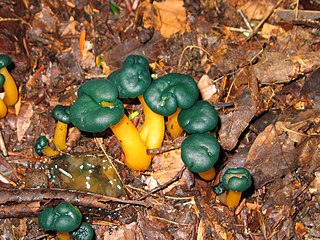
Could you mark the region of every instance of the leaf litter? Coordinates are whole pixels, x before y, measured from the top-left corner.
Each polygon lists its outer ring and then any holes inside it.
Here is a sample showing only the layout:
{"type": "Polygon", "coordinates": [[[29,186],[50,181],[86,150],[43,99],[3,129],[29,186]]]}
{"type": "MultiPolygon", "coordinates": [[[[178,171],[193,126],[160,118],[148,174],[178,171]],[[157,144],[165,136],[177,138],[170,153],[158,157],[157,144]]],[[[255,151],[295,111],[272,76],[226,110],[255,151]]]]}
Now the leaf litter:
{"type": "MultiPolygon", "coordinates": [[[[178,149],[157,153],[151,168],[145,173],[132,172],[125,168],[121,160],[121,149],[109,132],[101,136],[104,144],[126,189],[126,197],[121,201],[95,202],[98,198],[84,192],[79,207],[89,219],[96,231],[97,239],[269,239],[320,239],[319,191],[319,143],[320,130],[319,109],[319,23],[313,16],[320,13],[317,1],[306,1],[298,5],[289,1],[276,2],[219,1],[198,3],[191,1],[138,2],[138,7],[134,10],[128,7],[129,1],[118,2],[120,11],[116,16],[103,1],[77,1],[59,2],[17,0],[14,4],[0,3],[1,28],[6,30],[0,32],[1,54],[10,55],[15,65],[10,71],[21,89],[20,110],[17,114],[12,108],[6,118],[1,119],[1,130],[8,155],[1,157],[0,186],[7,199],[2,199],[0,226],[1,236],[11,239],[38,237],[46,233],[39,229],[34,218],[44,204],[57,205],[62,198],[73,199],[75,195],[62,188],[58,199],[53,188],[45,181],[37,181],[30,177],[30,172],[37,172],[39,179],[46,179],[46,168],[51,160],[37,157],[32,150],[36,138],[43,134],[52,140],[55,122],[49,113],[55,104],[69,105],[73,102],[78,85],[93,77],[104,76],[107,72],[101,68],[116,70],[128,54],[143,54],[152,64],[154,73],[160,76],[172,72],[188,73],[197,81],[203,97],[217,108],[220,118],[217,135],[223,151],[217,167],[219,177],[227,167],[246,166],[253,175],[254,187],[235,211],[227,208],[223,202],[223,198],[217,198],[210,188],[219,181],[218,177],[212,182],[206,182],[187,170],[183,171],[178,149]],[[85,59],[79,48],[80,34],[85,28],[85,59]],[[27,193],[25,186],[42,187],[27,193]],[[14,196],[20,196],[19,201],[14,196]]],[[[70,128],[68,154],[79,153],[105,155],[100,146],[91,136],[70,128]]],[[[134,101],[127,101],[127,112],[139,111],[138,124],[143,121],[140,106],[134,101]]],[[[164,143],[166,147],[174,145],[174,141],[167,135],[164,143]]]]}

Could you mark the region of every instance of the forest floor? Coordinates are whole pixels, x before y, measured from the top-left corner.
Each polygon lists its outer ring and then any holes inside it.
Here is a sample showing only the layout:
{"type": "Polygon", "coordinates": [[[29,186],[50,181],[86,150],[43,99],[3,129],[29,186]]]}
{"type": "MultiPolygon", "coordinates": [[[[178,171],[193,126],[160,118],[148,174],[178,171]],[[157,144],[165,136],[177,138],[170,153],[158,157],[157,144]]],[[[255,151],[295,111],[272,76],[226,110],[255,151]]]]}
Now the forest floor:
{"type": "MultiPolygon", "coordinates": [[[[0,163],[0,239],[52,239],[56,234],[39,229],[36,217],[45,206],[55,206],[62,201],[69,201],[78,206],[88,222],[93,226],[97,239],[271,239],[320,239],[320,41],[320,2],[288,0],[278,1],[194,0],[134,1],[72,0],[63,1],[45,0],[24,0],[4,1],[0,0],[0,53],[11,57],[13,64],[8,67],[19,88],[19,101],[0,122],[4,142],[1,146],[0,163]],[[184,136],[173,140],[166,131],[163,146],[174,150],[158,150],[148,170],[144,172],[133,171],[124,166],[121,147],[110,130],[100,134],[86,134],[69,125],[67,152],[55,159],[37,156],[33,148],[36,140],[41,134],[52,140],[56,124],[50,112],[58,104],[69,106],[75,101],[78,87],[88,79],[104,77],[121,67],[123,60],[130,54],[141,54],[149,61],[153,74],[159,76],[174,72],[190,75],[197,82],[202,98],[214,105],[219,115],[219,126],[213,134],[217,137],[222,149],[215,180],[208,182],[186,169],[181,161],[179,145],[184,136]],[[225,195],[216,196],[211,188],[220,181],[219,175],[231,167],[246,167],[251,173],[255,185],[246,193],[237,209],[229,209],[225,204],[225,195]],[[86,178],[80,174],[79,165],[88,164],[95,170],[106,164],[114,171],[107,176],[92,176],[89,189],[85,191],[86,178]],[[68,175],[74,175],[77,183],[68,183],[68,175]],[[109,185],[110,180],[116,182],[116,186],[109,185]]],[[[143,122],[143,113],[138,100],[125,100],[127,114],[135,114],[134,123],[138,128],[143,122]]]]}

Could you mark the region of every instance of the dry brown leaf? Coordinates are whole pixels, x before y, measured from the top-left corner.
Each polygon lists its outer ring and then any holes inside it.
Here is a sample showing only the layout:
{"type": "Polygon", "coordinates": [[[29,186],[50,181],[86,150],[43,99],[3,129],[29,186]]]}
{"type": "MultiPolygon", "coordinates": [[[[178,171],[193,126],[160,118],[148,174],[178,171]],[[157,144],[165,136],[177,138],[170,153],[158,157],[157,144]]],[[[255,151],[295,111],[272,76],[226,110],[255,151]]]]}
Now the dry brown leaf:
{"type": "Polygon", "coordinates": [[[22,140],[25,134],[29,127],[31,122],[31,118],[33,115],[33,106],[31,103],[27,102],[25,104],[24,103],[20,109],[20,113],[17,118],[17,124],[16,122],[17,128],[17,138],[19,142],[22,140]]]}
{"type": "Polygon", "coordinates": [[[268,39],[273,36],[276,37],[284,33],[285,33],[285,31],[282,27],[273,25],[271,24],[265,23],[262,28],[260,34],[263,38],[268,39]]]}
{"type": "Polygon", "coordinates": [[[241,8],[242,11],[248,19],[249,20],[253,20],[251,19],[257,20],[261,20],[264,16],[265,14],[271,10],[273,6],[272,3],[267,3],[253,2],[249,1],[243,6],[241,8]]]}

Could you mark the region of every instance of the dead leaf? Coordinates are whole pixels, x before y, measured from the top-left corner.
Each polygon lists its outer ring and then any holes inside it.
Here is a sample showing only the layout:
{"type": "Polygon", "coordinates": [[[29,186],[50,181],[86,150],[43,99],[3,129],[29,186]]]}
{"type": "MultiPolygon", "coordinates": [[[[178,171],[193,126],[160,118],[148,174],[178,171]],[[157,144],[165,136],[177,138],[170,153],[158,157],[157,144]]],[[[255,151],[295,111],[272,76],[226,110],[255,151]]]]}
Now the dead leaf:
{"type": "Polygon", "coordinates": [[[22,140],[25,134],[29,127],[31,122],[31,118],[33,115],[33,106],[31,103],[27,102],[25,103],[24,103],[20,109],[20,112],[18,116],[17,117],[17,124],[16,122],[17,130],[17,138],[19,142],[22,140]]]}
{"type": "Polygon", "coordinates": [[[270,37],[276,37],[284,33],[285,33],[285,31],[282,27],[273,25],[271,24],[265,23],[262,28],[260,34],[263,38],[268,39],[270,39],[270,37]]]}
{"type": "Polygon", "coordinates": [[[272,3],[262,2],[252,2],[250,1],[245,4],[245,5],[241,7],[241,9],[245,16],[250,20],[254,19],[255,20],[261,20],[264,16],[265,14],[271,10],[273,6],[272,3]]]}
{"type": "Polygon", "coordinates": [[[203,100],[207,100],[211,98],[217,91],[216,87],[213,81],[209,76],[205,74],[205,75],[202,76],[198,83],[198,87],[199,89],[203,100]]]}

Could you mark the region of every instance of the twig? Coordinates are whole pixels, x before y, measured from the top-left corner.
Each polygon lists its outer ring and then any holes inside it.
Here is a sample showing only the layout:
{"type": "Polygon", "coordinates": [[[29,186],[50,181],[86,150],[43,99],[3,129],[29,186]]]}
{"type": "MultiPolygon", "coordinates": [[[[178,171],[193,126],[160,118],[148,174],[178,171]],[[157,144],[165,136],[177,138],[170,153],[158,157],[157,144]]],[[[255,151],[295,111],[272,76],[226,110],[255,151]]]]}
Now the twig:
{"type": "Polygon", "coordinates": [[[257,35],[257,33],[261,27],[273,13],[274,11],[280,4],[283,0],[279,0],[265,16],[254,29],[246,39],[246,41],[250,40],[256,33],[257,35]]]}
{"type": "Polygon", "coordinates": [[[178,64],[178,68],[180,69],[181,62],[183,57],[186,50],[196,48],[201,50],[209,56],[211,56],[211,54],[203,48],[199,46],[191,45],[187,46],[183,49],[183,50],[180,56],[178,64]]]}
{"type": "Polygon", "coordinates": [[[2,135],[2,131],[0,131],[0,148],[4,156],[7,156],[8,155],[4,140],[2,135]]]}
{"type": "Polygon", "coordinates": [[[162,153],[177,149],[179,149],[181,146],[181,144],[185,138],[186,137],[182,137],[182,138],[178,140],[180,141],[176,141],[171,144],[166,145],[159,148],[149,149],[147,149],[147,154],[153,155],[162,154],[162,153]]]}
{"type": "MultiPolygon", "coordinates": [[[[10,204],[14,203],[16,204],[23,203],[26,205],[33,202],[39,202],[46,203],[52,200],[61,200],[70,202],[74,205],[87,207],[94,208],[99,208],[109,210],[111,209],[110,203],[119,203],[131,205],[138,205],[146,207],[148,206],[147,204],[139,201],[122,199],[89,192],[84,192],[76,190],[56,189],[46,189],[26,188],[24,189],[10,189],[0,190],[0,205],[10,204]]],[[[25,214],[37,212],[41,208],[37,209],[29,208],[31,209],[25,209],[25,214]]],[[[15,217],[15,213],[12,211],[8,213],[15,217]]],[[[4,212],[0,211],[0,218],[2,218],[1,215],[4,212]]]]}

